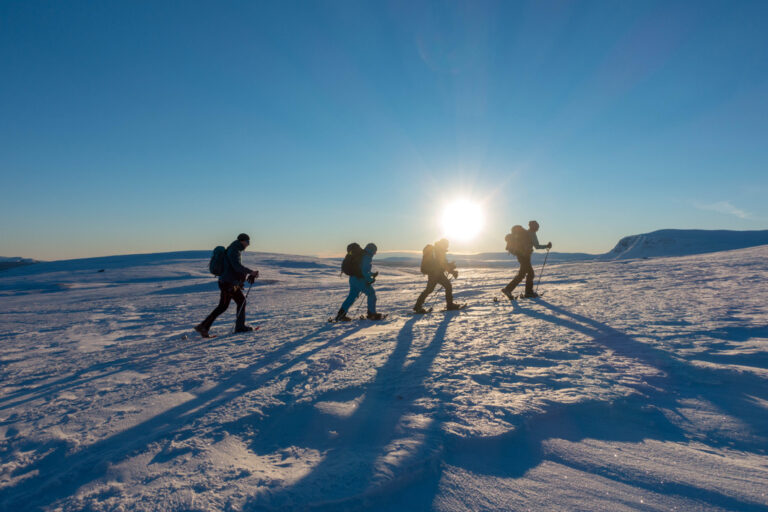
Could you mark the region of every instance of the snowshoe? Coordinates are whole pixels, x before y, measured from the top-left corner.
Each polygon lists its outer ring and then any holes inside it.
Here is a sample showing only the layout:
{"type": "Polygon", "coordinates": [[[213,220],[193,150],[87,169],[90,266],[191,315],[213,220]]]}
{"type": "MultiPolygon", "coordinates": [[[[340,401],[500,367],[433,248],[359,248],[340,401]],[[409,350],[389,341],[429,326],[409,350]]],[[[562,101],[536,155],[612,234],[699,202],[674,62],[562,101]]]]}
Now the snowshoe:
{"type": "Polygon", "coordinates": [[[452,304],[451,304],[446,307],[446,311],[455,311],[460,310],[466,308],[466,304],[460,304],[454,303],[452,304]]]}
{"type": "Polygon", "coordinates": [[[414,314],[427,314],[432,312],[433,308],[431,307],[427,309],[426,309],[422,307],[417,308],[415,307],[413,308],[414,314]]]}
{"type": "Polygon", "coordinates": [[[505,288],[501,290],[502,294],[506,296],[510,301],[514,301],[515,300],[515,296],[510,291],[505,288]]]}
{"type": "Polygon", "coordinates": [[[257,330],[258,330],[258,326],[254,328],[254,327],[247,325],[244,326],[236,328],[234,332],[236,333],[240,333],[253,332],[257,330]]]}
{"type": "Polygon", "coordinates": [[[386,315],[379,313],[373,313],[369,311],[366,316],[365,318],[369,320],[375,321],[382,320],[386,318],[386,315]]]}

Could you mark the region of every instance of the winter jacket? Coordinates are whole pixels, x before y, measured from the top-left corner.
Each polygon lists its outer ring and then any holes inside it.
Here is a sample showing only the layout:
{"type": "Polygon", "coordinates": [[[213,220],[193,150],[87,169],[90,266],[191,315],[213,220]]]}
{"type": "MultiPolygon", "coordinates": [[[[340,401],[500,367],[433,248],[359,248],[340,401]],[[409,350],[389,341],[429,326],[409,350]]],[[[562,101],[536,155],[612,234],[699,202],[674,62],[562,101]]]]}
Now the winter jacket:
{"type": "Polygon", "coordinates": [[[248,274],[253,273],[252,270],[242,265],[241,258],[242,252],[246,249],[240,241],[236,240],[228,246],[226,253],[226,267],[219,279],[220,282],[232,284],[243,284],[248,274]]]}
{"type": "Polygon", "coordinates": [[[367,283],[372,283],[374,279],[372,272],[372,261],[374,253],[368,251],[364,251],[361,262],[361,267],[362,279],[367,283]]]}

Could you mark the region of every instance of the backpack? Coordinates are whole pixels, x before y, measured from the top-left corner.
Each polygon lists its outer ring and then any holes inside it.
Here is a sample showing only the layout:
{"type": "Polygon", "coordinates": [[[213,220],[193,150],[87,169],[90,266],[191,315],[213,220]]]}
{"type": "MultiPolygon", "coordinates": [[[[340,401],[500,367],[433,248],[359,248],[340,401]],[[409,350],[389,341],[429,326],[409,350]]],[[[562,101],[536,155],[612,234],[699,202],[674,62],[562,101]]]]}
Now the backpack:
{"type": "Polygon", "coordinates": [[[227,262],[226,252],[226,248],[222,246],[218,246],[213,249],[212,255],[209,262],[209,270],[214,276],[219,276],[223,273],[226,268],[227,262]]]}
{"type": "Polygon", "coordinates": [[[428,244],[423,248],[423,253],[420,270],[422,274],[430,274],[434,270],[435,264],[435,260],[434,247],[432,244],[428,244]]]}
{"type": "Polygon", "coordinates": [[[528,232],[520,225],[516,225],[512,227],[511,233],[505,235],[506,249],[509,253],[517,255],[531,253],[532,245],[531,238],[528,232]]]}
{"type": "Polygon", "coordinates": [[[342,262],[341,271],[348,276],[362,277],[362,271],[361,267],[364,251],[358,243],[354,242],[347,245],[347,253],[342,262]]]}

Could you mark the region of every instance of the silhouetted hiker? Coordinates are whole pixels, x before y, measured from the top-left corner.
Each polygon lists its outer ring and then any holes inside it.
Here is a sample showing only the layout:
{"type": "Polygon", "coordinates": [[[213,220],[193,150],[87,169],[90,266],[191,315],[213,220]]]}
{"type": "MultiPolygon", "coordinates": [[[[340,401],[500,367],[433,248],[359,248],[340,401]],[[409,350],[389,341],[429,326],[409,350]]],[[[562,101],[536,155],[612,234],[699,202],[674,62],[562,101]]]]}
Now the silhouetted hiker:
{"type": "Polygon", "coordinates": [[[536,233],[540,227],[536,220],[529,221],[529,229],[525,230],[522,226],[517,225],[512,228],[510,233],[506,235],[507,251],[515,255],[520,265],[518,273],[514,278],[506,287],[500,291],[511,300],[515,300],[512,291],[524,278],[526,279],[525,292],[521,297],[532,298],[539,296],[533,291],[534,275],[534,270],[531,263],[531,258],[534,248],[539,249],[551,249],[552,243],[550,242],[546,245],[540,245],[536,233]]]}
{"type": "Polygon", "coordinates": [[[446,262],[446,256],[449,244],[448,240],[442,238],[433,245],[429,244],[424,247],[421,268],[421,272],[429,277],[426,288],[418,298],[413,310],[417,313],[427,313],[423,306],[425,300],[438,284],[442,285],[445,289],[446,307],[447,310],[454,310],[461,309],[465,305],[453,303],[452,287],[449,279],[445,272],[453,274],[454,278],[458,277],[458,273],[455,262],[446,262]]]}
{"type": "Polygon", "coordinates": [[[203,338],[210,338],[209,331],[213,323],[220,314],[226,311],[233,298],[237,306],[237,314],[235,332],[239,333],[253,331],[253,328],[245,324],[245,311],[246,301],[242,291],[246,278],[251,285],[259,275],[258,271],[252,270],[242,265],[241,254],[250,244],[250,237],[243,233],[224,250],[222,246],[215,249],[211,262],[211,272],[219,276],[220,301],[216,308],[212,311],[204,321],[195,327],[196,331],[200,333],[203,338]]]}
{"type": "Polygon", "coordinates": [[[347,248],[347,254],[342,264],[342,271],[349,276],[349,294],[335,317],[335,321],[348,321],[352,320],[346,314],[362,292],[367,296],[367,313],[366,318],[370,320],[382,320],[385,316],[376,312],[376,294],[372,285],[378,275],[378,272],[372,272],[372,260],[377,251],[377,246],[373,243],[368,243],[364,250],[356,243],[352,243],[347,248]]]}

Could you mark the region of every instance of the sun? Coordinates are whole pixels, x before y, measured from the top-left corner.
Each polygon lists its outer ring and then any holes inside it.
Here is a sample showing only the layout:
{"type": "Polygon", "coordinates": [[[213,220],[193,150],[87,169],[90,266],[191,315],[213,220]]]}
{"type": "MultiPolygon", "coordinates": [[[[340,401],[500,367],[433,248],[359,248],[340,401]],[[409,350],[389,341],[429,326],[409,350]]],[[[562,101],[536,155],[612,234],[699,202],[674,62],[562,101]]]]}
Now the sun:
{"type": "Polygon", "coordinates": [[[448,204],[444,210],[442,218],[443,231],[448,239],[454,239],[458,241],[465,242],[473,239],[476,235],[480,233],[484,223],[484,218],[481,206],[477,203],[465,199],[461,199],[448,204]]]}

